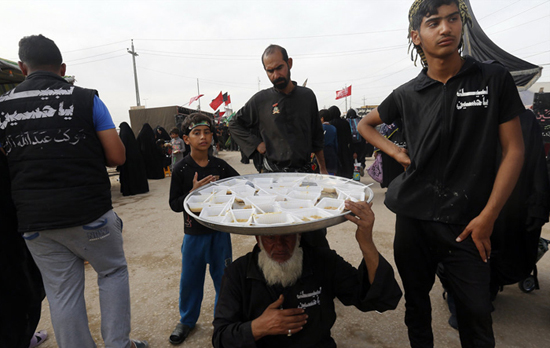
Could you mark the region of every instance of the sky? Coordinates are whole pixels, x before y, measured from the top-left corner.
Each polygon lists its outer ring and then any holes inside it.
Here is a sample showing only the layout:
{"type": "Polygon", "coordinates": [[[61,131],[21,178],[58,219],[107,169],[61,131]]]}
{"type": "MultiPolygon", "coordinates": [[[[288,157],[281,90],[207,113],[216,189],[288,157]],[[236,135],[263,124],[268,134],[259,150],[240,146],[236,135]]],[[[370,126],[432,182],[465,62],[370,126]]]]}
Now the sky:
{"type": "MultiPolygon", "coordinates": [[[[0,43],[0,57],[17,62],[18,39],[28,35],[42,34],[55,41],[62,52],[68,75],[74,75],[78,86],[96,89],[111,112],[115,125],[129,120],[129,107],[137,105],[132,57],[127,51],[134,44],[140,100],[147,108],[175,105],[197,108],[198,102],[188,105],[190,98],[200,93],[205,95],[200,99],[202,110],[213,112],[208,104],[221,92],[231,95],[231,108],[236,112],[257,90],[271,87],[260,60],[263,50],[271,43],[285,47],[293,61],[291,76],[301,86],[307,78],[307,86],[315,92],[320,109],[336,105],[343,111],[347,108],[379,104],[393,89],[415,77],[422,69],[411,61],[407,41],[408,11],[413,0],[316,0],[266,1],[262,0],[186,1],[108,0],[24,1],[1,0],[3,34],[0,43]],[[351,98],[335,100],[336,91],[352,84],[351,98]]],[[[499,46],[511,54],[544,68],[539,82],[550,82],[550,0],[470,0],[472,10],[485,33],[499,46]]]]}

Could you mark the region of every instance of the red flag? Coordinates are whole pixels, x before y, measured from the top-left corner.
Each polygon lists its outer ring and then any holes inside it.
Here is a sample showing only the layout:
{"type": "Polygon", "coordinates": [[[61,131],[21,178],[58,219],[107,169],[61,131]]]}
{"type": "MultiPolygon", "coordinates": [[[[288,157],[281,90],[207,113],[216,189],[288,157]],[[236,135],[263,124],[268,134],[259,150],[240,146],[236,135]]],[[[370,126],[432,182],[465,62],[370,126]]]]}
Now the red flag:
{"type": "Polygon", "coordinates": [[[197,96],[191,98],[189,102],[189,105],[193,104],[191,103],[197,100],[203,96],[205,95],[203,94],[201,94],[197,96]]]}
{"type": "Polygon", "coordinates": [[[231,103],[230,94],[229,96],[227,91],[226,93],[223,94],[223,100],[225,103],[225,105],[227,105],[231,103]]]}
{"type": "Polygon", "coordinates": [[[336,100],[346,97],[351,95],[351,84],[350,86],[339,91],[336,91],[336,100]]]}
{"type": "Polygon", "coordinates": [[[223,96],[221,90],[219,94],[215,99],[211,100],[213,101],[209,104],[213,110],[217,110],[219,107],[223,102],[223,96]]]}

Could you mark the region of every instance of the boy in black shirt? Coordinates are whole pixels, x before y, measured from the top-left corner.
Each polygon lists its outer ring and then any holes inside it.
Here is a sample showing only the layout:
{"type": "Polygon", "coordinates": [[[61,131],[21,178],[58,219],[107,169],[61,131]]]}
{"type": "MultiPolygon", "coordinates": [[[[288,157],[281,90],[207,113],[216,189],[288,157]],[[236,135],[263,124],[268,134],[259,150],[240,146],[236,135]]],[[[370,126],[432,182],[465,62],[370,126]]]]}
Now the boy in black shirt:
{"type": "Polygon", "coordinates": [[[480,63],[470,57],[461,57],[462,34],[465,24],[470,18],[465,2],[461,0],[415,0],[409,12],[409,40],[420,57],[424,68],[416,78],[398,88],[376,109],[363,118],[358,127],[364,138],[403,165],[405,172],[393,180],[388,188],[384,204],[396,214],[396,232],[394,244],[395,260],[405,288],[406,310],[405,318],[412,347],[434,347],[431,325],[431,307],[429,293],[434,282],[437,264],[441,262],[445,268],[450,288],[455,296],[460,337],[462,347],[494,347],[489,289],[490,271],[488,260],[491,252],[491,236],[495,221],[516,183],[523,161],[523,140],[518,116],[524,109],[511,76],[503,67],[480,63]],[[401,148],[381,136],[373,127],[383,122],[389,124],[397,120],[402,120],[407,149],[401,148]],[[499,167],[496,160],[497,147],[500,141],[503,155],[499,167]]]}
{"type": "Polygon", "coordinates": [[[186,197],[190,192],[215,180],[240,175],[231,166],[221,159],[209,156],[208,151],[215,130],[211,119],[204,114],[194,113],[187,117],[182,127],[185,134],[182,138],[191,150],[190,154],[174,165],[172,174],[169,203],[174,212],[184,212],[184,231],[185,235],[182,245],[182,267],[179,304],[181,319],[169,338],[171,344],[181,344],[186,338],[197,322],[200,312],[206,268],[206,264],[209,264],[210,273],[216,290],[216,303],[218,296],[222,276],[226,266],[231,262],[232,254],[230,234],[212,230],[202,225],[184,211],[183,204],[186,197]]]}

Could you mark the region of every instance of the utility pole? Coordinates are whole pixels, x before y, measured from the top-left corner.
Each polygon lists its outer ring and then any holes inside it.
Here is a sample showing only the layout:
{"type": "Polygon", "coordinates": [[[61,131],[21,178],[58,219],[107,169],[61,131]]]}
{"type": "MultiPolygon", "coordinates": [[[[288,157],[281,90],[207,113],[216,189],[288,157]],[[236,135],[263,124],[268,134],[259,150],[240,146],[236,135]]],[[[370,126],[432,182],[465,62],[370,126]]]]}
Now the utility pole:
{"type": "MultiPolygon", "coordinates": [[[[197,86],[198,94],[196,95],[200,95],[199,80],[197,77],[197,86]]],[[[199,112],[201,110],[200,99],[199,97],[198,103],[199,102],[198,108],[199,112]]]]}
{"type": "Polygon", "coordinates": [[[135,52],[133,42],[133,38],[131,41],[131,50],[127,48],[128,54],[129,52],[132,56],[133,60],[134,78],[135,82],[136,98],[136,102],[137,106],[140,106],[140,100],[138,83],[137,76],[137,71],[135,57],[139,55],[135,52]]]}
{"type": "Polygon", "coordinates": [[[258,91],[260,91],[260,79],[258,76],[258,91]]]}
{"type": "Polygon", "coordinates": [[[366,99],[367,98],[363,97],[363,105],[366,106],[366,99]]]}

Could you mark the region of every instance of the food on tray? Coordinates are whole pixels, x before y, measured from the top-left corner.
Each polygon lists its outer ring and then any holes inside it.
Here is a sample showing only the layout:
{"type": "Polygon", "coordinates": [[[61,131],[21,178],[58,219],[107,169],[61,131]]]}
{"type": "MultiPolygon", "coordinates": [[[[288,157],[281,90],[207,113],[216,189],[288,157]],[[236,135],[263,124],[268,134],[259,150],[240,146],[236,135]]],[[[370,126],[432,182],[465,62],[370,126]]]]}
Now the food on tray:
{"type": "MultiPolygon", "coordinates": [[[[263,175],[259,176],[253,175],[240,178],[234,178],[199,189],[191,194],[186,201],[186,208],[191,214],[196,214],[206,222],[212,222],[222,225],[242,227],[244,232],[248,227],[260,227],[265,226],[269,228],[279,226],[310,223],[316,220],[328,219],[348,212],[344,207],[344,201],[367,200],[369,194],[363,185],[354,183],[346,179],[338,179],[317,174],[311,174],[290,177],[284,174],[263,175]]],[[[373,191],[369,189],[371,195],[373,191]]]]}

